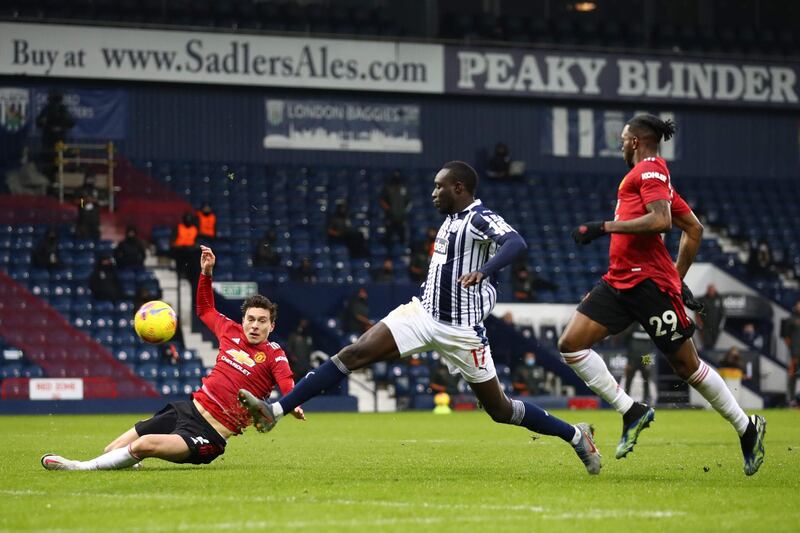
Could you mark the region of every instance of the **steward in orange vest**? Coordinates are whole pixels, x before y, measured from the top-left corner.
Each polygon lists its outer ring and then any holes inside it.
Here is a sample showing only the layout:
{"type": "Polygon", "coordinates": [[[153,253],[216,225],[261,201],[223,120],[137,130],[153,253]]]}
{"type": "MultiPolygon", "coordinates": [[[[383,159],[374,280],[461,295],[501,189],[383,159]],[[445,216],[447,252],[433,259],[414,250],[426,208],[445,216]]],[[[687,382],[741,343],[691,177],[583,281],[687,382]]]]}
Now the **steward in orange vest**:
{"type": "Polygon", "coordinates": [[[196,213],[199,229],[199,236],[202,238],[214,239],[216,235],[216,216],[212,211],[210,204],[206,201],[196,213]]]}
{"type": "Polygon", "coordinates": [[[187,212],[184,216],[182,221],[176,226],[176,235],[172,246],[179,247],[195,247],[198,234],[198,229],[194,222],[192,214],[187,212]]]}

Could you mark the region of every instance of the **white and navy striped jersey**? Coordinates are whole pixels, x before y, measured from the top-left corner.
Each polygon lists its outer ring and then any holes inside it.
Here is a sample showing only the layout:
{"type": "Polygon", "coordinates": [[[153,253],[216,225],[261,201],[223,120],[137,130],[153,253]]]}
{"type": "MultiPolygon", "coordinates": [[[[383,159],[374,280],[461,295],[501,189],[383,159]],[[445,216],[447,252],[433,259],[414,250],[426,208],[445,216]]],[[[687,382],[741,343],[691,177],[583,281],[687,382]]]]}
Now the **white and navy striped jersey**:
{"type": "Polygon", "coordinates": [[[517,232],[498,215],[482,205],[481,200],[476,200],[464,210],[447,217],[437,233],[427,279],[422,286],[422,305],[435,320],[461,326],[479,326],[493,308],[497,298],[496,280],[484,278],[479,284],[464,289],[457,280],[460,276],[479,269],[493,256],[506,237],[517,232]]]}

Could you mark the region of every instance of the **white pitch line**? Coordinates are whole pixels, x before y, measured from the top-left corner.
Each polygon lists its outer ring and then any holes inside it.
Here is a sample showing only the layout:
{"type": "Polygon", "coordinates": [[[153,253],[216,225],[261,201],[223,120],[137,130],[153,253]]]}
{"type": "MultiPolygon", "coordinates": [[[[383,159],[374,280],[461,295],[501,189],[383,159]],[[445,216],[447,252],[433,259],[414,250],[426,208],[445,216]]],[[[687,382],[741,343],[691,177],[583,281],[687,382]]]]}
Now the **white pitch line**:
{"type": "MultiPolygon", "coordinates": [[[[577,519],[596,520],[606,518],[655,518],[666,519],[687,515],[682,511],[640,510],[620,509],[584,509],[569,513],[559,512],[535,505],[513,504],[477,504],[414,502],[383,500],[358,500],[335,498],[319,498],[312,496],[299,497],[295,496],[247,496],[215,496],[217,501],[225,500],[237,502],[261,503],[301,504],[347,506],[385,507],[424,510],[471,510],[532,513],[551,520],[577,519]]],[[[96,492],[75,492],[69,496],[93,498],[134,498],[138,500],[152,499],[161,501],[166,500],[205,501],[204,496],[179,493],[172,494],[132,493],[121,494],[96,492]]],[[[54,496],[50,492],[27,490],[0,490],[0,494],[7,494],[11,496],[54,496]]],[[[278,524],[287,527],[286,522],[278,524]]]]}

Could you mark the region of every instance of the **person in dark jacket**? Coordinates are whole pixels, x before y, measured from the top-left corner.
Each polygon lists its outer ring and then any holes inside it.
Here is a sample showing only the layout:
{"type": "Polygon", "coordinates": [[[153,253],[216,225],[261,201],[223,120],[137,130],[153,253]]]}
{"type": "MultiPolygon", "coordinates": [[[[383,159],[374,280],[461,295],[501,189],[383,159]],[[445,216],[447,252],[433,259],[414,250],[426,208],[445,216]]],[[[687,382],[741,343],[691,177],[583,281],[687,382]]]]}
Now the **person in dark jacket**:
{"type": "Polygon", "coordinates": [[[89,279],[89,286],[95,299],[110,301],[116,301],[120,299],[122,294],[122,289],[113,260],[110,256],[103,256],[97,263],[94,270],[89,279]]]}
{"type": "Polygon", "coordinates": [[[49,228],[33,252],[31,259],[34,267],[45,269],[56,269],[62,267],[58,249],[58,234],[54,228],[49,228]]]}
{"type": "Polygon", "coordinates": [[[134,268],[143,266],[146,254],[146,248],[144,243],[138,236],[137,228],[129,225],[126,229],[126,235],[124,239],[118,243],[114,251],[114,256],[117,266],[121,268],[134,268]]]}

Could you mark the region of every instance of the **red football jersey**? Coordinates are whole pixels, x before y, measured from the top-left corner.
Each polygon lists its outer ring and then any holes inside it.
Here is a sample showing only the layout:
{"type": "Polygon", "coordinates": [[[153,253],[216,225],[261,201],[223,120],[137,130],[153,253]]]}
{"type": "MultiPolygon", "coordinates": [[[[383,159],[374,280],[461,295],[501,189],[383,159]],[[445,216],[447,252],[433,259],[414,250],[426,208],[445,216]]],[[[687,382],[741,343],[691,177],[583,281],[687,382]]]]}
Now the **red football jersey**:
{"type": "Polygon", "coordinates": [[[233,321],[215,309],[211,277],[201,274],[197,289],[196,312],[205,325],[216,335],[219,343],[219,351],[216,363],[210,374],[202,380],[202,387],[192,395],[214,418],[236,434],[252,423],[249,414],[239,404],[237,398],[238,389],[244,388],[261,398],[268,397],[276,384],[284,395],[294,387],[293,374],[284,351],[276,342],[265,342],[255,345],[248,343],[241,324],[233,321]]]}
{"type": "MultiPolygon", "coordinates": [[[[681,294],[681,280],[673,261],[660,234],[632,234],[612,233],[609,248],[609,270],[602,278],[616,289],[628,289],[647,279],[652,279],[661,290],[673,294],[681,294]]],[[[671,202],[671,215],[683,214],[692,210],[671,186],[671,179],[665,161],[659,157],[651,157],[643,160],[633,167],[620,183],[614,220],[626,221],[647,215],[646,205],[654,201],[665,200],[671,202]]]]}

